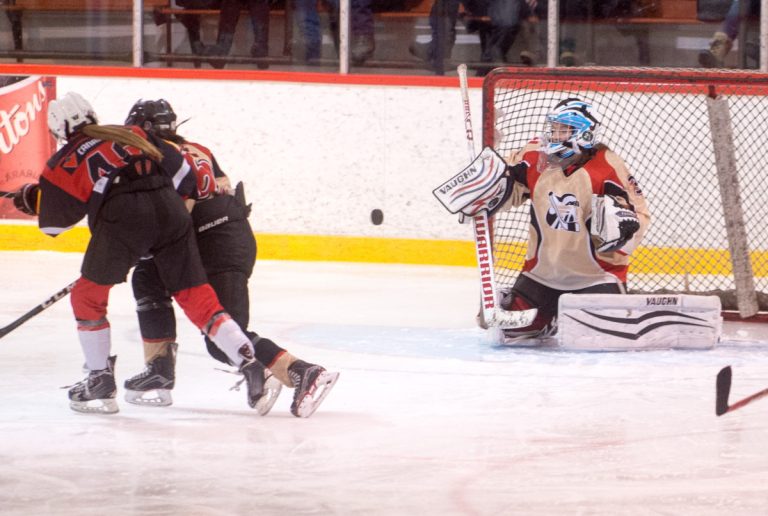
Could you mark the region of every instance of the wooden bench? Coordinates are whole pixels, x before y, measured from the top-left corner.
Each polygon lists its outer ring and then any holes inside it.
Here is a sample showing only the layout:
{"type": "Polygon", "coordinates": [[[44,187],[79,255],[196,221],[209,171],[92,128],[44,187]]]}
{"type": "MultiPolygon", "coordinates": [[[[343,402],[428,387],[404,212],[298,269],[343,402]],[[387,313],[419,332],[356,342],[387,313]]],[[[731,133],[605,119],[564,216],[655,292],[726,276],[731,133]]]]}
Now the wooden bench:
{"type": "MultiPolygon", "coordinates": [[[[29,12],[133,12],[133,0],[6,0],[6,2],[0,5],[0,10],[5,11],[11,26],[13,43],[16,54],[23,54],[23,13],[29,12]]],[[[168,5],[168,0],[144,0],[144,10],[149,11],[161,5],[168,5]]],[[[18,62],[23,59],[22,55],[17,55],[18,62]]]]}

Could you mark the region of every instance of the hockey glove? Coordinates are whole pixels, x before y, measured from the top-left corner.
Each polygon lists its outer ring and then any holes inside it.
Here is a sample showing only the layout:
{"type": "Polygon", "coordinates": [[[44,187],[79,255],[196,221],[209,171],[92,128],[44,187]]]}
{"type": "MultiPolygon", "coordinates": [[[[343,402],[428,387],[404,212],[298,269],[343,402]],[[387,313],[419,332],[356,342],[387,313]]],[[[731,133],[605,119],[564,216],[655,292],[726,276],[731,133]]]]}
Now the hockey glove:
{"type": "Polygon", "coordinates": [[[469,166],[434,190],[433,194],[450,213],[460,213],[468,217],[473,217],[485,210],[490,217],[501,206],[511,190],[511,181],[507,171],[507,164],[492,148],[486,147],[469,166]]]}
{"type": "Polygon", "coordinates": [[[633,209],[625,204],[622,199],[608,195],[592,195],[592,210],[591,233],[594,238],[597,251],[603,253],[619,250],[629,241],[640,228],[639,220],[633,209]]]}
{"type": "Polygon", "coordinates": [[[39,185],[35,183],[29,183],[24,185],[18,190],[14,192],[13,199],[14,206],[20,211],[28,215],[38,215],[39,191],[39,185]]]}
{"type": "Polygon", "coordinates": [[[252,207],[252,204],[246,204],[246,200],[244,190],[244,186],[241,180],[236,186],[234,193],[234,197],[238,200],[241,205],[245,207],[246,211],[246,217],[250,215],[252,207]]]}

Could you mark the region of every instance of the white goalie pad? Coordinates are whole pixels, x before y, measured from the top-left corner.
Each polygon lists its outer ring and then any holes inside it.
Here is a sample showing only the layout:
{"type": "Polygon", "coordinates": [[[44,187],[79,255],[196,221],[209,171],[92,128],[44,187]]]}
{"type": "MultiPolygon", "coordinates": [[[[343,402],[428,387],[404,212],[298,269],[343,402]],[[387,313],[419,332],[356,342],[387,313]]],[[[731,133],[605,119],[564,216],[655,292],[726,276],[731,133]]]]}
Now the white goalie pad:
{"type": "Polygon", "coordinates": [[[473,162],[458,174],[433,190],[433,194],[450,213],[455,214],[460,212],[471,218],[484,210],[491,214],[494,208],[500,207],[508,188],[508,179],[505,175],[507,169],[507,165],[500,155],[490,147],[485,147],[473,162]]]}
{"type": "Polygon", "coordinates": [[[665,349],[712,349],[720,339],[722,329],[721,304],[717,296],[666,295],[578,294],[564,294],[559,299],[557,343],[564,349],[599,351],[609,351],[665,349]]]}

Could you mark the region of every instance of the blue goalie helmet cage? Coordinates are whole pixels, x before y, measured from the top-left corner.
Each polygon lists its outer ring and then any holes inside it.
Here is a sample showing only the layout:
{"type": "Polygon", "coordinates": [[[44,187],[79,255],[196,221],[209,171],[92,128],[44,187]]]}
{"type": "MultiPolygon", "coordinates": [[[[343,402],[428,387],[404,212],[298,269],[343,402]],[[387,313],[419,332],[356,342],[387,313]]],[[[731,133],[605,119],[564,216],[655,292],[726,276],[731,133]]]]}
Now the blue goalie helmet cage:
{"type": "Polygon", "coordinates": [[[559,102],[548,115],[547,113],[544,133],[542,140],[544,152],[550,155],[554,155],[560,158],[567,158],[576,154],[592,148],[598,143],[598,136],[597,131],[599,124],[594,106],[590,103],[577,98],[569,98],[559,102]],[[571,135],[566,139],[559,141],[552,141],[552,125],[557,123],[569,126],[572,130],[571,135]]]}

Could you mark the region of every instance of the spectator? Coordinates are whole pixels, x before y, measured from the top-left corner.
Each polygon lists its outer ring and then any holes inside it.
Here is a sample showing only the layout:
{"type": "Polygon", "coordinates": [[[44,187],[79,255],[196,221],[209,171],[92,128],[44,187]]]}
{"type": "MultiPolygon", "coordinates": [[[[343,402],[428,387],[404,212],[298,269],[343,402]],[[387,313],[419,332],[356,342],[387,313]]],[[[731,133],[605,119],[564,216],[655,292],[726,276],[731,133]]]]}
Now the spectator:
{"type": "Polygon", "coordinates": [[[543,35],[539,29],[539,25],[541,21],[546,19],[546,6],[547,0],[525,0],[525,4],[524,13],[521,21],[520,34],[522,42],[522,49],[520,53],[520,59],[523,64],[527,66],[532,66],[544,58],[540,50],[544,46],[541,41],[543,35]]]}
{"type": "MultiPolygon", "coordinates": [[[[598,2],[594,0],[562,0],[560,4],[560,20],[579,21],[590,23],[595,19],[613,19],[634,16],[650,17],[657,14],[657,3],[652,0],[609,0],[598,2]]],[[[520,54],[521,63],[531,67],[545,58],[541,51],[545,46],[546,33],[540,31],[541,20],[547,20],[547,0],[525,0],[526,8],[521,27],[521,33],[523,40],[523,49],[520,54]]],[[[647,27],[620,27],[616,28],[622,35],[635,37],[638,48],[638,63],[642,65],[650,65],[649,38],[647,27]]],[[[575,66],[577,61],[576,54],[576,40],[571,31],[571,26],[563,23],[559,47],[560,52],[559,64],[563,66],[575,66]]]]}
{"type": "MultiPolygon", "coordinates": [[[[429,18],[432,38],[429,43],[413,42],[409,48],[410,53],[423,60],[433,69],[437,69],[440,56],[438,54],[439,25],[441,20],[444,22],[442,59],[450,58],[456,38],[455,24],[459,14],[459,4],[463,5],[466,13],[470,14],[471,18],[490,17],[490,23],[485,23],[471,20],[467,27],[470,32],[479,31],[481,42],[481,61],[489,63],[502,63],[507,61],[507,54],[517,35],[522,17],[527,12],[524,0],[441,0],[435,0],[431,8],[429,18]]],[[[483,74],[488,71],[483,69],[479,74],[483,74]]]]}
{"type": "MultiPolygon", "coordinates": [[[[201,28],[200,15],[192,14],[176,14],[175,16],[182,24],[186,29],[192,53],[199,55],[203,55],[205,46],[202,42],[201,35],[201,28]]],[[[176,0],[176,5],[185,9],[220,9],[221,4],[221,0],[176,0]]],[[[161,14],[156,10],[154,14],[154,20],[156,25],[161,25],[166,23],[170,23],[170,16],[161,14]]]]}
{"type": "MultiPolygon", "coordinates": [[[[221,0],[221,8],[217,40],[216,44],[205,48],[203,54],[207,56],[220,57],[228,55],[234,42],[235,31],[239,20],[241,10],[247,8],[249,12],[254,36],[254,40],[250,52],[251,56],[257,58],[266,58],[268,54],[269,26],[269,0],[221,0]]],[[[226,63],[222,60],[212,60],[211,65],[216,68],[223,68],[226,63]]],[[[266,60],[257,61],[257,68],[266,69],[269,65],[266,60]]]]}
{"type": "MultiPolygon", "coordinates": [[[[715,32],[711,41],[709,50],[703,51],[699,54],[699,62],[702,67],[709,68],[722,68],[726,57],[733,47],[733,41],[738,37],[740,25],[744,16],[758,16],[760,3],[758,0],[749,0],[749,4],[746,7],[746,12],[742,12],[742,7],[739,0],[733,0],[726,14],[723,22],[719,31],[715,32]]],[[[757,57],[756,49],[752,48],[752,53],[757,57]]]]}
{"type": "MultiPolygon", "coordinates": [[[[375,49],[374,26],[372,0],[351,0],[351,41],[350,56],[353,65],[361,65],[372,56],[375,49]]],[[[303,50],[300,57],[306,62],[315,62],[321,58],[322,40],[319,14],[317,8],[318,4],[317,0],[295,0],[295,15],[301,37],[301,43],[303,50]]],[[[330,10],[329,23],[335,46],[338,52],[339,38],[339,0],[323,0],[324,5],[330,10]]]]}

